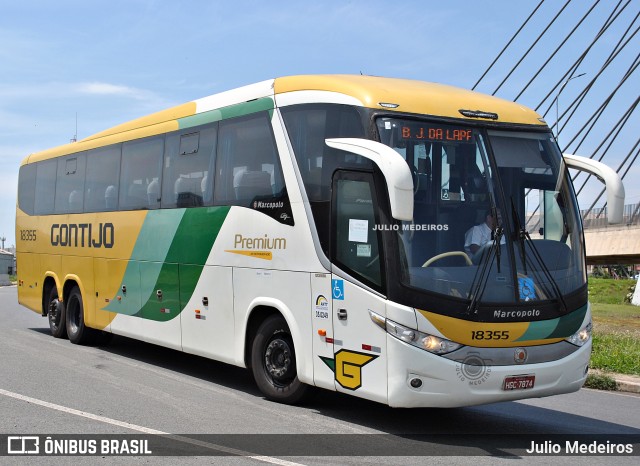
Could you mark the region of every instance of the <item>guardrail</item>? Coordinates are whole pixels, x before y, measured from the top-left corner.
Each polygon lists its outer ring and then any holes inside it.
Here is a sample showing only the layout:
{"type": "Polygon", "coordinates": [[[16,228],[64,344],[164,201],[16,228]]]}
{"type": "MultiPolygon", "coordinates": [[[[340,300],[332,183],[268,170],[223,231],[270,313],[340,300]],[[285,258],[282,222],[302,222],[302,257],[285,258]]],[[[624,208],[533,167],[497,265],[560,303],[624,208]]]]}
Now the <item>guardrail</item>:
{"type": "MultiPolygon", "coordinates": [[[[590,210],[581,210],[580,212],[584,229],[597,228],[606,228],[610,226],[607,220],[607,207],[601,208],[594,208],[590,210]]],[[[624,225],[628,226],[635,225],[640,225],[640,203],[638,204],[628,204],[624,206],[623,215],[623,221],[619,225],[624,225]]],[[[610,225],[615,227],[616,225],[610,225]]]]}

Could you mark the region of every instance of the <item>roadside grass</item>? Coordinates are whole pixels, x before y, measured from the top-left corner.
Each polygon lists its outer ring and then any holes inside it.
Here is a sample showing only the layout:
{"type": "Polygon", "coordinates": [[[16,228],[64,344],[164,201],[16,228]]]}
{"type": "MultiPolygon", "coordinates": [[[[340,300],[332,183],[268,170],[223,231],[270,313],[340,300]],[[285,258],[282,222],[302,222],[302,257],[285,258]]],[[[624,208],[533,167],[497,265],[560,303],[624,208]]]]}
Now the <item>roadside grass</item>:
{"type": "Polygon", "coordinates": [[[629,286],[635,286],[636,280],[627,279],[623,280],[618,280],[598,278],[589,278],[588,285],[589,293],[589,297],[592,303],[611,304],[624,304],[626,295],[629,293],[629,286]]]}
{"type": "MultiPolygon", "coordinates": [[[[629,304],[622,304],[630,286],[636,284],[634,280],[589,279],[589,296],[592,306],[593,328],[593,351],[591,357],[590,367],[604,371],[640,376],[640,307],[629,304]]],[[[602,383],[602,381],[593,381],[597,383],[602,383]]]]}
{"type": "Polygon", "coordinates": [[[599,374],[589,373],[585,382],[584,386],[588,388],[596,389],[601,390],[607,390],[614,391],[618,389],[618,385],[616,380],[604,374],[599,374]]]}

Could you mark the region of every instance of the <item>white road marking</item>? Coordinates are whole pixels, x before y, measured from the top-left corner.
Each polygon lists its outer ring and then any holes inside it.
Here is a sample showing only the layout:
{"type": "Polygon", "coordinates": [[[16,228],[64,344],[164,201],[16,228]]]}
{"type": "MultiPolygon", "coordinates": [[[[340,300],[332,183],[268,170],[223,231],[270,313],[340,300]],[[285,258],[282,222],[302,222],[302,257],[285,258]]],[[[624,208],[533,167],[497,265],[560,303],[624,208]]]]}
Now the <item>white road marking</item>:
{"type": "Polygon", "coordinates": [[[299,463],[292,462],[274,457],[254,455],[252,453],[190,438],[165,432],[110,418],[63,406],[10,391],[0,389],[0,394],[9,397],[62,412],[78,416],[147,434],[164,435],[179,441],[231,454],[251,458],[263,462],[285,466],[304,466],[299,463]]]}
{"type": "Polygon", "coordinates": [[[149,434],[155,434],[166,435],[168,433],[121,421],[90,413],[59,405],[2,389],[0,389],[0,394],[16,399],[52,409],[74,415],[121,427],[132,430],[149,434]]]}

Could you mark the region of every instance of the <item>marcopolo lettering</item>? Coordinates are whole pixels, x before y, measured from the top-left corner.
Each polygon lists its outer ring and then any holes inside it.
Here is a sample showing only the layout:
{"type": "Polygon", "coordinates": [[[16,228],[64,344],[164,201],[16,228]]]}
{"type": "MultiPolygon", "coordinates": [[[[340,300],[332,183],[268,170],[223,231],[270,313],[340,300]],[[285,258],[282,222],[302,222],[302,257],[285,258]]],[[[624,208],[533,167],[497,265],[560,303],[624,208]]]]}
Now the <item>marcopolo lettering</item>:
{"type": "Polygon", "coordinates": [[[52,224],[50,238],[52,246],[82,247],[97,248],[113,248],[115,237],[115,229],[113,223],[100,223],[97,225],[87,223],[81,224],[52,224]]]}
{"type": "Polygon", "coordinates": [[[494,318],[498,318],[502,319],[509,318],[538,317],[540,316],[541,311],[537,309],[530,309],[526,310],[513,310],[509,311],[499,310],[494,310],[494,318]]]}
{"type": "Polygon", "coordinates": [[[256,209],[280,209],[284,207],[284,202],[280,201],[275,202],[255,201],[254,200],[253,207],[256,209]]]}

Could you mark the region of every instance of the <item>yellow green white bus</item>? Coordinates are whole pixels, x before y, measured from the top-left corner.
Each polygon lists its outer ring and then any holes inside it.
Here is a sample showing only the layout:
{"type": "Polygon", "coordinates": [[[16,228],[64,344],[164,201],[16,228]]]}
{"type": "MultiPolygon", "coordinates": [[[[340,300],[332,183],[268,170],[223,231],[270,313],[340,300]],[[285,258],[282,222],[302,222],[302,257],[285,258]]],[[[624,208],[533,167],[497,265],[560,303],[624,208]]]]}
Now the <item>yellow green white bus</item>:
{"type": "Polygon", "coordinates": [[[515,103],[448,86],[416,81],[365,76],[329,75],[277,78],[207,97],[126,123],[71,144],[29,155],[20,166],[16,224],[19,303],[47,317],[53,335],[77,343],[96,343],[114,333],[251,369],[258,386],[268,399],[291,403],[301,400],[309,385],[346,393],[397,407],[460,406],[578,391],[585,380],[591,348],[591,315],[588,302],[582,227],[567,165],[595,173],[608,184],[610,213],[619,211],[624,195],[618,176],[605,166],[576,156],[562,156],[547,124],[533,111],[515,103]],[[493,237],[472,254],[467,240],[474,225],[482,225],[488,215],[497,219],[489,230],[493,237]]]}

